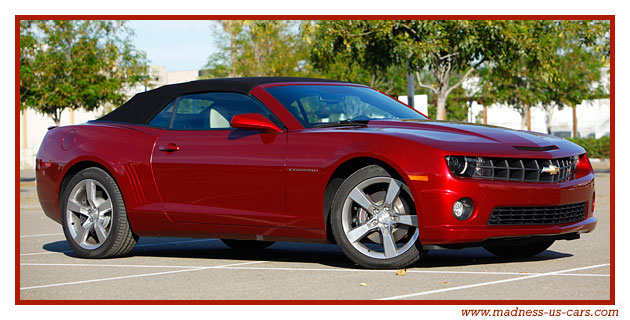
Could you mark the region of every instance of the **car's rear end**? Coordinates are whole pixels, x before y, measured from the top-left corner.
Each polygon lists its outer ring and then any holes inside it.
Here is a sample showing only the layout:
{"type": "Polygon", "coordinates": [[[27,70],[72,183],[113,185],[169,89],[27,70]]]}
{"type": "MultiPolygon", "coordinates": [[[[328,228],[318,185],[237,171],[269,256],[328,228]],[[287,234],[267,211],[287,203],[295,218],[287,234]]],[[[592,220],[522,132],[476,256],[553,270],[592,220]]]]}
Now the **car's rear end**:
{"type": "Polygon", "coordinates": [[[70,127],[50,127],[41,144],[36,157],[36,182],[38,197],[44,213],[50,218],[61,223],[61,217],[59,211],[59,188],[63,175],[64,167],[67,163],[68,159],[64,155],[64,140],[66,148],[70,141],[74,142],[76,132],[70,127]]]}

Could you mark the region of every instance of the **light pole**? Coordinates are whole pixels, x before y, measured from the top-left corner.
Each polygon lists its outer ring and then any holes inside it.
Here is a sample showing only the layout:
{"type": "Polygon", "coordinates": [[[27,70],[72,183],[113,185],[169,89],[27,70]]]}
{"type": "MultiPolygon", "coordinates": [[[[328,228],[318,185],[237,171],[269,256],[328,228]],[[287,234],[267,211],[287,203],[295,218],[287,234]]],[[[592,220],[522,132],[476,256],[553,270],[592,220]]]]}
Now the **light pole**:
{"type": "Polygon", "coordinates": [[[413,74],[411,71],[408,71],[407,76],[407,95],[408,99],[407,103],[410,107],[415,108],[414,104],[415,88],[415,82],[413,74]]]}

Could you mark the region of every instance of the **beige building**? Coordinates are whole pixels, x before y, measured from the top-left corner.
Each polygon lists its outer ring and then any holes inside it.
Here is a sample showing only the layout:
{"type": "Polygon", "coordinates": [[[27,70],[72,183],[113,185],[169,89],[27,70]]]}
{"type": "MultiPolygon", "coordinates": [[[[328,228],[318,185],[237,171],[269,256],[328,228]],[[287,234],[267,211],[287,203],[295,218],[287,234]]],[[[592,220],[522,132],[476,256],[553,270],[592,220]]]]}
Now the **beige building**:
{"type": "MultiPolygon", "coordinates": [[[[46,132],[48,127],[55,125],[54,121],[47,115],[40,114],[31,108],[20,112],[20,169],[29,169],[34,168],[35,158],[41,142],[46,132]]],[[[199,79],[199,70],[179,71],[167,71],[165,67],[161,66],[150,66],[150,73],[152,77],[151,86],[153,88],[168,84],[191,81],[199,79]]],[[[93,120],[105,114],[106,110],[98,110],[90,112],[79,110],[74,111],[69,109],[63,111],[61,117],[60,126],[84,123],[90,120],[93,120]]],[[[137,93],[150,89],[143,86],[137,86],[128,90],[129,98],[137,93]]]]}

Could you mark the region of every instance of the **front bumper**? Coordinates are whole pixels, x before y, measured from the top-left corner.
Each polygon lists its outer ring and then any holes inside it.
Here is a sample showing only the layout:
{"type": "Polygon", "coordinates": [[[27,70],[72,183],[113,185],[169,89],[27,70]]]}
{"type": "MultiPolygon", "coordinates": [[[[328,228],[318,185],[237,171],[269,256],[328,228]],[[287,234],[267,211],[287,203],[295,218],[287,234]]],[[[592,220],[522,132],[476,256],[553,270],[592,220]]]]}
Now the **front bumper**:
{"type": "Polygon", "coordinates": [[[592,173],[583,177],[562,183],[529,183],[496,181],[466,178],[456,178],[449,175],[435,176],[427,182],[414,182],[414,189],[419,191],[414,197],[419,215],[420,233],[420,242],[427,245],[451,244],[481,242],[488,239],[581,233],[589,232],[595,229],[597,221],[593,216],[594,176],[592,173]],[[529,225],[488,225],[488,220],[494,207],[551,206],[556,206],[581,202],[588,202],[584,218],[579,221],[561,224],[529,225]],[[455,201],[464,197],[472,199],[474,207],[472,217],[464,221],[457,220],[452,213],[452,207],[455,201]]]}

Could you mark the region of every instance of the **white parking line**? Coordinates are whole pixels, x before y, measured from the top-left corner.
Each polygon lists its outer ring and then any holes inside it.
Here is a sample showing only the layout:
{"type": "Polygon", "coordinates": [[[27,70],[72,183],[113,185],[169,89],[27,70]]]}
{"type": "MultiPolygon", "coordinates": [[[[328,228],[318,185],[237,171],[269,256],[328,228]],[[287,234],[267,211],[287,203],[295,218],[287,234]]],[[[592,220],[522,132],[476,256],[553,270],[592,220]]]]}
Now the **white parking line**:
{"type": "MultiPolygon", "coordinates": [[[[357,269],[327,268],[302,268],[280,267],[251,267],[225,266],[215,269],[249,270],[294,271],[350,272],[394,273],[394,270],[379,270],[357,269]]],[[[56,266],[79,267],[110,267],[133,268],[169,268],[192,269],[199,268],[199,266],[156,265],[113,264],[95,264],[91,263],[85,264],[42,263],[21,263],[20,266],[56,266]]],[[[406,273],[431,274],[467,274],[490,275],[515,275],[526,276],[546,274],[547,273],[539,273],[529,272],[525,273],[519,272],[498,272],[476,271],[457,271],[435,270],[407,270],[406,273]]],[[[567,276],[590,277],[611,277],[607,274],[591,274],[569,273],[558,273],[551,276],[567,276]]]]}
{"type": "Polygon", "coordinates": [[[45,252],[29,253],[25,253],[19,255],[21,256],[25,256],[40,255],[51,254],[62,253],[66,253],[73,252],[73,250],[68,250],[64,251],[57,251],[45,252]]]}
{"type": "Polygon", "coordinates": [[[552,272],[537,274],[533,275],[507,279],[474,284],[442,289],[421,292],[402,295],[382,298],[376,300],[391,300],[402,299],[437,293],[447,292],[452,291],[471,288],[490,285],[505,283],[510,282],[530,279],[554,275],[569,272],[590,269],[602,267],[611,265],[608,262],[607,264],[603,264],[577,268],[563,270],[552,272]]]}
{"type": "Polygon", "coordinates": [[[41,206],[20,206],[20,209],[41,209],[41,206]]]}
{"type": "MultiPolygon", "coordinates": [[[[287,271],[317,271],[356,272],[365,272],[388,273],[396,273],[392,270],[380,270],[358,269],[343,269],[321,268],[301,268],[279,267],[227,267],[224,269],[251,270],[264,270],[287,271]]],[[[436,270],[406,270],[406,273],[415,273],[438,274],[468,274],[491,275],[519,275],[524,276],[535,275],[539,275],[544,273],[537,273],[529,272],[525,273],[519,272],[496,272],[474,271],[458,271],[436,270]]],[[[582,274],[562,273],[553,275],[566,276],[574,276],[597,277],[608,277],[611,275],[605,274],[582,274]]]]}
{"type": "Polygon", "coordinates": [[[42,234],[28,235],[24,235],[20,236],[20,238],[33,237],[39,237],[50,236],[63,235],[63,233],[51,233],[49,234],[42,234]]]}
{"type": "Polygon", "coordinates": [[[20,288],[20,290],[27,290],[44,288],[61,286],[81,284],[97,282],[115,280],[134,278],[154,276],[161,275],[177,273],[195,271],[222,268],[233,266],[255,264],[269,262],[267,261],[252,261],[254,262],[239,263],[224,265],[205,267],[198,267],[193,269],[189,269],[169,271],[153,273],[134,275],[116,277],[96,279],[79,281],[60,283],[27,287],[20,288]]]}
{"type": "Polygon", "coordinates": [[[195,269],[201,266],[188,266],[166,265],[140,265],[126,264],[122,265],[114,264],[66,264],[44,263],[20,263],[21,266],[56,266],[79,267],[110,267],[133,268],[166,268],[189,269],[195,269]]]}
{"type": "MultiPolygon", "coordinates": [[[[207,241],[217,241],[220,239],[200,239],[196,240],[177,241],[171,242],[161,242],[157,243],[141,244],[134,246],[136,247],[146,247],[162,245],[181,244],[187,243],[191,243],[207,241]]],[[[51,251],[47,252],[25,253],[19,255],[21,256],[25,256],[40,255],[47,254],[66,253],[75,252],[72,250],[67,250],[63,251],[51,251]]]]}

